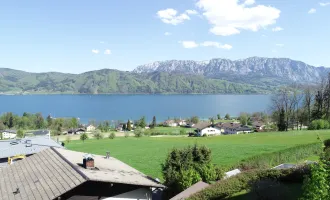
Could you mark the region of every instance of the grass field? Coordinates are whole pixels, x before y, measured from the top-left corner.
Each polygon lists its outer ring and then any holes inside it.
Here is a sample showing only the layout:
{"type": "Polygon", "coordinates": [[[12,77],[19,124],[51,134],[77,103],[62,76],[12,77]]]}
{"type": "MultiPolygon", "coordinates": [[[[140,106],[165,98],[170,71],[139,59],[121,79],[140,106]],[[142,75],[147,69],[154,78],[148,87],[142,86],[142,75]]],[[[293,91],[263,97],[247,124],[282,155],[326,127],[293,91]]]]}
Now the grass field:
{"type": "Polygon", "coordinates": [[[65,145],[69,149],[90,153],[104,155],[106,151],[110,151],[112,156],[117,158],[146,174],[156,178],[161,178],[161,165],[164,161],[168,152],[174,147],[183,147],[196,144],[205,145],[212,150],[213,159],[213,163],[226,167],[233,165],[244,159],[252,156],[270,152],[274,152],[298,145],[317,142],[317,133],[324,139],[330,139],[330,130],[326,131],[292,131],[284,133],[275,132],[271,133],[260,133],[241,135],[210,137],[197,138],[179,137],[164,137],[158,138],[146,137],[140,138],[128,137],[130,138],[119,137],[112,140],[108,139],[98,140],[87,140],[84,144],[81,140],[73,141],[65,145]]]}
{"type": "Polygon", "coordinates": [[[152,130],[155,132],[157,132],[166,134],[170,133],[175,134],[179,134],[181,130],[182,130],[186,131],[187,135],[189,132],[192,132],[196,129],[192,128],[176,127],[156,127],[152,130]]]}

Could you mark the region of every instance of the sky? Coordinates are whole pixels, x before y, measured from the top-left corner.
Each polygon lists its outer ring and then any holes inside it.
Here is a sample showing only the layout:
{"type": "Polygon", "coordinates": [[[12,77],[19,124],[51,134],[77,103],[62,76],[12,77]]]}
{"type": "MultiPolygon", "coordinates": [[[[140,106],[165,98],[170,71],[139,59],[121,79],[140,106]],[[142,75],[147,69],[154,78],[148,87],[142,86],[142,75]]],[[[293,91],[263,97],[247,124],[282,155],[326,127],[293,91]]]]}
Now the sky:
{"type": "Polygon", "coordinates": [[[17,0],[3,0],[0,5],[0,68],[9,68],[23,70],[31,72],[41,72],[56,71],[70,73],[77,73],[106,68],[131,71],[138,66],[156,61],[171,60],[208,60],[214,58],[242,59],[254,56],[267,57],[284,57],[302,61],[310,65],[330,67],[330,0],[138,0],[69,0],[58,0],[54,1],[34,0],[25,1],[17,0]]]}

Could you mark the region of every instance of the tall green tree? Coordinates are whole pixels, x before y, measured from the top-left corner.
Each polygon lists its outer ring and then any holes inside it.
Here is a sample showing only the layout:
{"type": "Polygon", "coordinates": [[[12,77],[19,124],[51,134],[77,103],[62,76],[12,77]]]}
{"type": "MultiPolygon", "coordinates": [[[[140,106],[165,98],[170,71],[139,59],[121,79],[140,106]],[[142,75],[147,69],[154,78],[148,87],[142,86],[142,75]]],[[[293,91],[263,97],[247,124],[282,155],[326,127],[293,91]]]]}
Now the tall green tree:
{"type": "Polygon", "coordinates": [[[152,123],[150,127],[151,128],[155,128],[157,125],[156,121],[156,117],[154,115],[153,118],[152,123]]]}
{"type": "Polygon", "coordinates": [[[48,114],[46,121],[47,119],[47,126],[50,127],[52,126],[52,121],[53,121],[51,116],[49,115],[48,114]]]}
{"type": "Polygon", "coordinates": [[[197,124],[199,122],[199,118],[196,116],[192,116],[194,117],[191,117],[190,121],[194,124],[197,124]]]}
{"type": "Polygon", "coordinates": [[[2,121],[0,121],[0,130],[5,130],[6,128],[2,121]]]}
{"type": "Polygon", "coordinates": [[[146,120],[144,116],[140,118],[142,119],[139,120],[139,127],[144,128],[146,127],[146,120]]]}
{"type": "Polygon", "coordinates": [[[221,119],[221,115],[219,114],[217,114],[217,119],[220,120],[221,119]]]}
{"type": "Polygon", "coordinates": [[[70,128],[77,128],[79,123],[77,118],[71,118],[71,123],[70,128]]]}
{"type": "Polygon", "coordinates": [[[132,130],[132,126],[130,120],[128,120],[127,125],[127,130],[130,131],[132,130]]]}
{"type": "Polygon", "coordinates": [[[39,129],[43,128],[44,126],[44,119],[41,113],[37,113],[36,115],[35,124],[36,128],[39,129]]]}
{"type": "Polygon", "coordinates": [[[230,120],[230,115],[227,113],[225,116],[225,120],[230,120]]]}
{"type": "Polygon", "coordinates": [[[239,117],[241,125],[242,124],[243,125],[247,125],[248,124],[248,120],[249,118],[247,113],[241,113],[239,117]]]}
{"type": "Polygon", "coordinates": [[[282,108],[279,114],[277,126],[278,126],[278,130],[281,131],[286,131],[287,129],[287,125],[285,119],[285,112],[284,108],[282,108]]]}

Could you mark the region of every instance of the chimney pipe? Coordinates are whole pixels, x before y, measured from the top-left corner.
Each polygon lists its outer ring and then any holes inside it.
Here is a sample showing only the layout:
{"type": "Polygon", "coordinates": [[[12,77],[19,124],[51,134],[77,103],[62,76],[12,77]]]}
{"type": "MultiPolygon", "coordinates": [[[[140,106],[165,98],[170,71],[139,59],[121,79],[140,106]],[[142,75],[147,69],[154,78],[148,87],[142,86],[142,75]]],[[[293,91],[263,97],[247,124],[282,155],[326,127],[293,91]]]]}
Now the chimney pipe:
{"type": "Polygon", "coordinates": [[[83,167],[86,169],[90,169],[95,168],[94,164],[94,160],[92,156],[93,155],[88,154],[84,156],[83,163],[83,167]]]}

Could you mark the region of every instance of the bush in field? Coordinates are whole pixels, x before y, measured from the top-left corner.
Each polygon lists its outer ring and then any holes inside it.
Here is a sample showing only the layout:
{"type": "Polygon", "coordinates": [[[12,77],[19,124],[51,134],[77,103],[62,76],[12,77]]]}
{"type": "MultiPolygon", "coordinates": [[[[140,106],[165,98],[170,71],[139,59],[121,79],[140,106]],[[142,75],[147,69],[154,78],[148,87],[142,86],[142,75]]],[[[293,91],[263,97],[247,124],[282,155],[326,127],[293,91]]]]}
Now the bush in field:
{"type": "Polygon", "coordinates": [[[109,139],[114,139],[116,136],[114,132],[111,132],[109,136],[109,139]]]}
{"type": "Polygon", "coordinates": [[[129,132],[125,132],[125,138],[128,138],[129,136],[129,132]]]}
{"type": "Polygon", "coordinates": [[[100,130],[97,130],[93,132],[93,136],[98,140],[103,138],[103,135],[100,130]]]}
{"type": "Polygon", "coordinates": [[[186,135],[187,134],[185,130],[181,129],[180,131],[180,135],[186,135]]]}
{"type": "Polygon", "coordinates": [[[84,141],[83,142],[88,139],[88,135],[85,133],[84,133],[80,135],[80,140],[84,141]]]}
{"type": "Polygon", "coordinates": [[[204,146],[200,146],[194,145],[193,147],[189,147],[182,149],[173,149],[168,155],[162,167],[163,176],[165,180],[165,185],[169,186],[169,190],[173,195],[182,191],[201,180],[205,182],[209,182],[218,180],[223,177],[223,172],[221,169],[217,168],[211,164],[211,150],[204,146]]]}
{"type": "Polygon", "coordinates": [[[137,127],[134,131],[134,133],[135,137],[139,138],[143,136],[143,129],[139,127],[137,127]]]}
{"type": "Polygon", "coordinates": [[[310,124],[308,128],[310,130],[314,130],[329,129],[330,127],[330,125],[328,121],[321,119],[317,120],[313,120],[310,124]]]}
{"type": "Polygon", "coordinates": [[[18,130],[17,133],[17,137],[20,138],[24,138],[24,132],[22,130],[18,130]]]}

